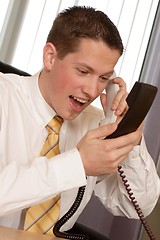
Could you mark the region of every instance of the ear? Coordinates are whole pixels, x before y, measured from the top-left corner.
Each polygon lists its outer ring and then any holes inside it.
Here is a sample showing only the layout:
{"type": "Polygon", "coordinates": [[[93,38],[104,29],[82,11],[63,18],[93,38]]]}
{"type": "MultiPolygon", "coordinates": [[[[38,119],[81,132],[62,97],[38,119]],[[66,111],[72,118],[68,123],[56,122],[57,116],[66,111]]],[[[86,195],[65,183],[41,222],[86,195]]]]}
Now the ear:
{"type": "Polygon", "coordinates": [[[54,60],[57,54],[57,52],[55,46],[51,43],[46,43],[45,47],[44,45],[43,54],[43,60],[44,68],[49,71],[50,71],[54,63],[54,60]]]}

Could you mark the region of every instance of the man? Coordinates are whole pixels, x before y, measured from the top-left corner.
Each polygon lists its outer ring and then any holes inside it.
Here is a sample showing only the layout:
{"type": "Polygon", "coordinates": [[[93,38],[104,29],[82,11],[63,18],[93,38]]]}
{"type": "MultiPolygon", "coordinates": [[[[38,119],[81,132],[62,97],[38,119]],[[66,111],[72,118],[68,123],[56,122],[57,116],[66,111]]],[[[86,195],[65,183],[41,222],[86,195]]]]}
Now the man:
{"type": "MultiPolygon", "coordinates": [[[[61,231],[66,231],[72,228],[78,217],[90,199],[93,191],[111,213],[137,219],[135,210],[131,203],[117,171],[119,164],[123,166],[137,200],[146,216],[151,212],[157,201],[160,189],[159,180],[153,161],[147,151],[141,129],[125,136],[109,140],[102,139],[116,130],[118,124],[114,123],[99,127],[101,121],[104,116],[103,112],[90,105],[100,94],[104,110],[107,104],[106,97],[102,92],[107,86],[108,82],[114,71],[115,66],[123,51],[123,45],[117,29],[105,14],[92,8],[80,7],[73,7],[59,14],[55,20],[44,47],[43,56],[44,67],[40,72],[30,77],[20,77],[16,75],[0,75],[0,82],[0,160],[1,167],[0,176],[0,187],[1,191],[0,198],[0,225],[18,228],[22,228],[24,218],[22,210],[52,198],[60,194],[60,217],[66,213],[74,201],[79,187],[86,186],[82,202],[75,214],[62,226],[61,231]],[[59,116],[64,120],[59,135],[59,145],[60,153],[53,157],[39,156],[48,134],[46,127],[49,121],[55,116],[59,116]],[[142,198],[146,200],[141,202],[142,198]]],[[[117,116],[121,116],[126,106],[125,101],[126,94],[125,85],[121,78],[114,78],[114,82],[119,84],[120,90],[112,104],[112,108],[117,116]]]]}

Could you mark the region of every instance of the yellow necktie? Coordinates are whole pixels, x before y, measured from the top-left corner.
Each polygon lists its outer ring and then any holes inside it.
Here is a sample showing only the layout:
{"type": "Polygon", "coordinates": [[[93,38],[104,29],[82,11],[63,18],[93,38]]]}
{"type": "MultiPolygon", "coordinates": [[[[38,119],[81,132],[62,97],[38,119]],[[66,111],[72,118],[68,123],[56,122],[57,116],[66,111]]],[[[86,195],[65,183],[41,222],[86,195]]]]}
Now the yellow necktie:
{"type": "MultiPolygon", "coordinates": [[[[60,197],[59,195],[55,197],[54,198],[40,204],[33,206],[27,210],[26,218],[25,219],[24,230],[37,233],[48,234],[53,235],[52,228],[55,224],[57,222],[59,215],[60,197]]],[[[40,154],[41,156],[45,156],[48,158],[50,158],[58,154],[59,154],[59,132],[63,121],[60,117],[56,116],[47,124],[46,128],[48,131],[48,135],[40,154]]]]}

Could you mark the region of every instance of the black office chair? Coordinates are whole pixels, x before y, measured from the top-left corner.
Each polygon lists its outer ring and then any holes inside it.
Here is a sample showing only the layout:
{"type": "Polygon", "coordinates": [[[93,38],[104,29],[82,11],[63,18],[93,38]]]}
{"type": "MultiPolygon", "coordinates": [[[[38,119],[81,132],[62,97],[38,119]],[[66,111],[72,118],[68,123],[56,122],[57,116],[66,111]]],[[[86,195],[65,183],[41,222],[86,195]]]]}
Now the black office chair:
{"type": "Polygon", "coordinates": [[[8,64],[1,61],[0,62],[0,72],[5,73],[13,73],[23,76],[30,76],[30,74],[24,71],[20,70],[19,69],[12,66],[8,64]]]}
{"type": "MultiPolygon", "coordinates": [[[[77,234],[77,233],[79,234],[83,234],[87,236],[89,236],[89,240],[109,240],[109,239],[96,231],[94,231],[94,230],[87,227],[81,224],[77,223],[76,222],[72,229],[68,231],[68,233],[77,234]]],[[[0,72],[5,73],[13,73],[23,76],[30,76],[30,74],[26,72],[21,70],[1,61],[0,62],[0,72]]]]}

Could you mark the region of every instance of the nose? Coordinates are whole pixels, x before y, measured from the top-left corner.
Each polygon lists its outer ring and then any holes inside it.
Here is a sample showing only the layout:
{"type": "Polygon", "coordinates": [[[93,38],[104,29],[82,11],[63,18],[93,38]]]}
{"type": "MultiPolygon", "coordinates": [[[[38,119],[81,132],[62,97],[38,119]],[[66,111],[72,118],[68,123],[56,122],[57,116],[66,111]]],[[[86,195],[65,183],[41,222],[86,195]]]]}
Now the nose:
{"type": "Polygon", "coordinates": [[[90,78],[92,79],[88,79],[85,83],[85,84],[83,88],[83,92],[89,96],[91,98],[96,98],[99,94],[99,90],[98,79],[96,78],[90,78]]]}

